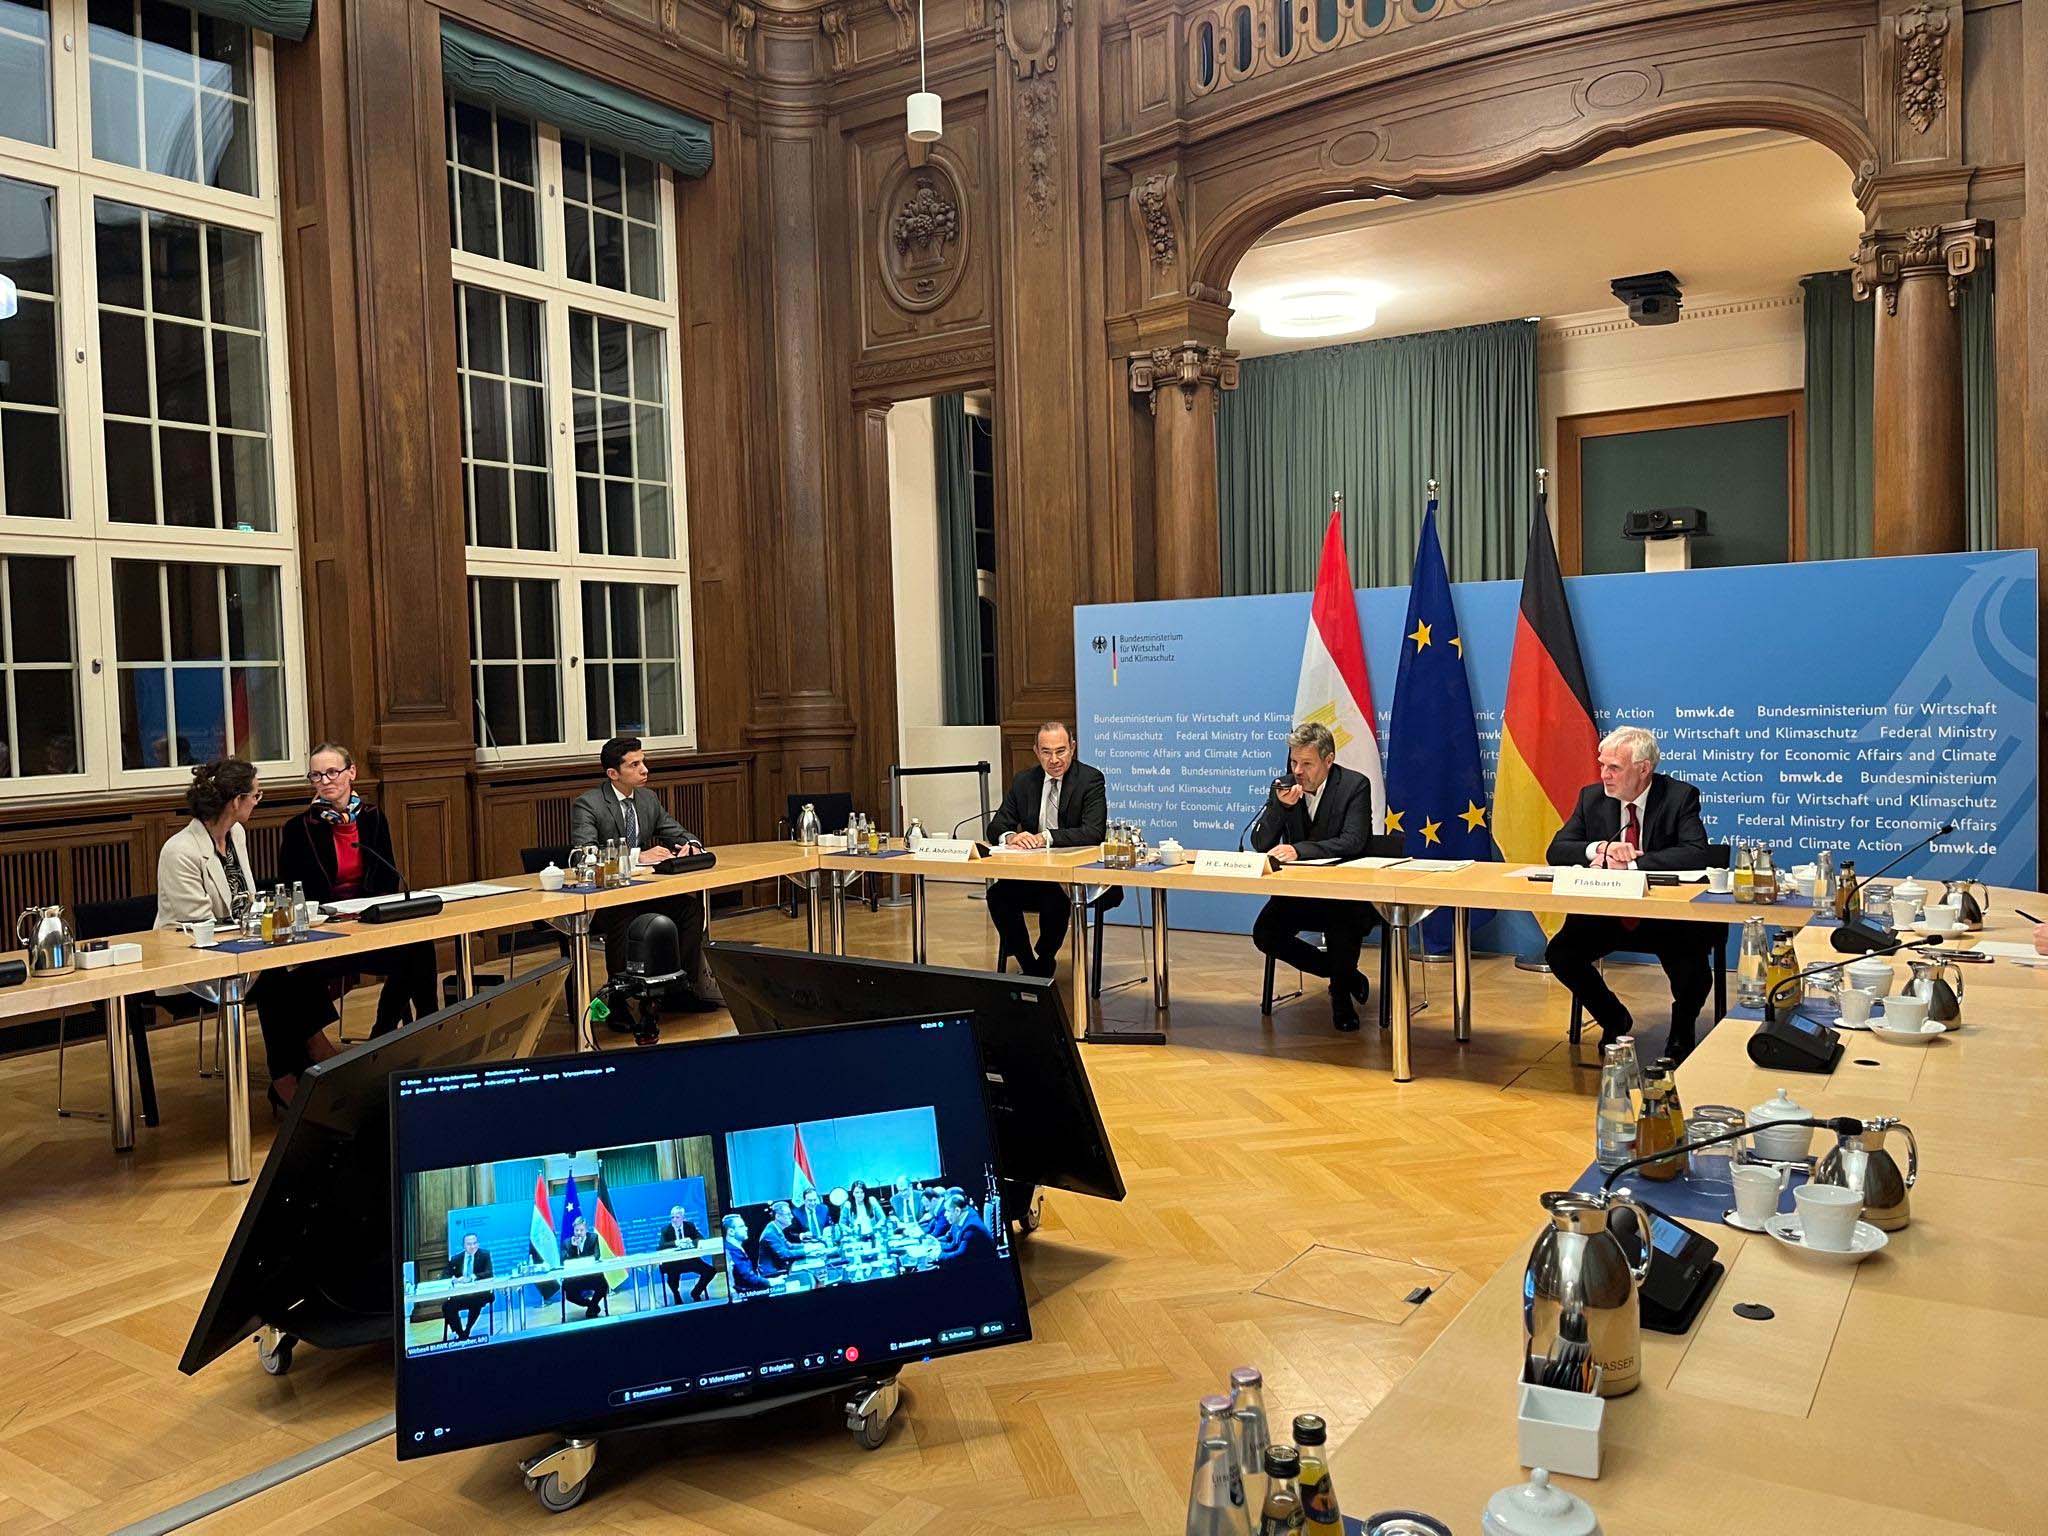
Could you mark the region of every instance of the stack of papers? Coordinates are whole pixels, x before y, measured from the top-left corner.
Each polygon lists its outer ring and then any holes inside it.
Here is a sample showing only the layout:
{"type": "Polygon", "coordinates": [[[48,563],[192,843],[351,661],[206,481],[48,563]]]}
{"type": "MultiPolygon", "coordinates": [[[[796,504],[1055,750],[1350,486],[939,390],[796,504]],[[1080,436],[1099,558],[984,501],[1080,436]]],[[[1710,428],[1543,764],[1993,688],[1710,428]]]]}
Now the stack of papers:
{"type": "Polygon", "coordinates": [[[1408,865],[1411,861],[1404,857],[1367,856],[1346,862],[1342,867],[1379,870],[1408,865]]]}
{"type": "MultiPolygon", "coordinates": [[[[518,888],[502,885],[477,882],[469,882],[437,887],[413,889],[409,894],[413,898],[438,895],[446,903],[501,894],[515,894],[518,888]]],[[[360,913],[373,905],[407,899],[405,894],[389,894],[381,896],[350,898],[325,904],[338,913],[351,915],[360,913]]]]}
{"type": "Polygon", "coordinates": [[[1475,861],[1468,859],[1444,859],[1410,858],[1400,866],[1405,869],[1420,872],[1454,872],[1470,867],[1475,861]]]}

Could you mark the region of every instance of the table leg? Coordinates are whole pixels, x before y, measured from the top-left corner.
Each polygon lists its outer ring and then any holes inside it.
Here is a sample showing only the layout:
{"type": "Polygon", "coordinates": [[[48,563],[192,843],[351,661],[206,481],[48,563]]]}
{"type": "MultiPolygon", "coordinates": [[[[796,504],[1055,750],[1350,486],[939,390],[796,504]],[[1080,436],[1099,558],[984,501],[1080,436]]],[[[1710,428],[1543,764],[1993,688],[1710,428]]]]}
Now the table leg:
{"type": "Polygon", "coordinates": [[[133,1058],[125,997],[117,995],[106,1000],[106,1040],[109,1057],[109,1115],[113,1148],[117,1153],[133,1149],[135,1132],[133,1058]]]}
{"type": "Polygon", "coordinates": [[[837,872],[830,872],[827,877],[830,890],[830,927],[831,953],[835,956],[844,956],[846,952],[846,926],[845,881],[837,872]]]}
{"type": "Polygon", "coordinates": [[[475,989],[472,944],[472,934],[462,933],[455,937],[455,949],[457,990],[459,998],[466,999],[474,995],[475,989]]]}
{"type": "Polygon", "coordinates": [[[1093,1001],[1090,990],[1090,957],[1092,938],[1089,927],[1089,913],[1086,885],[1070,885],[1072,950],[1072,1027],[1077,1038],[1087,1035],[1092,1024],[1093,1001]]]}
{"type": "Polygon", "coordinates": [[[1153,905],[1152,927],[1153,931],[1154,991],[1155,1010],[1164,1014],[1170,1007],[1169,955],[1169,933],[1167,891],[1163,888],[1152,891],[1153,905]]]}
{"type": "Polygon", "coordinates": [[[1388,1004],[1391,1059],[1393,1081],[1400,1082],[1412,1081],[1410,1029],[1410,973],[1409,932],[1412,910],[1405,905],[1390,904],[1381,908],[1386,921],[1385,942],[1393,945],[1389,973],[1388,1004]]]}
{"type": "Polygon", "coordinates": [[[814,954],[821,952],[823,946],[822,923],[823,916],[820,906],[820,876],[818,870],[811,870],[805,875],[807,896],[806,907],[809,949],[814,954]]]}
{"type": "Polygon", "coordinates": [[[1463,907],[1453,908],[1452,975],[1454,1040],[1467,1043],[1471,1037],[1471,980],[1470,909],[1463,907]]]}
{"type": "Polygon", "coordinates": [[[234,976],[223,979],[220,996],[220,1028],[224,1046],[224,1088],[226,1099],[228,1155],[228,1176],[231,1183],[247,1183],[251,1176],[251,1136],[247,1047],[243,1005],[250,984],[246,976],[234,976]]]}
{"type": "Polygon", "coordinates": [[[927,881],[920,873],[911,878],[911,906],[913,962],[922,965],[927,963],[928,933],[927,881]]]}
{"type": "Polygon", "coordinates": [[[557,922],[570,939],[569,954],[571,965],[566,998],[576,1050],[580,1052],[595,1050],[590,1028],[589,1011],[591,985],[590,918],[585,912],[557,922]]]}

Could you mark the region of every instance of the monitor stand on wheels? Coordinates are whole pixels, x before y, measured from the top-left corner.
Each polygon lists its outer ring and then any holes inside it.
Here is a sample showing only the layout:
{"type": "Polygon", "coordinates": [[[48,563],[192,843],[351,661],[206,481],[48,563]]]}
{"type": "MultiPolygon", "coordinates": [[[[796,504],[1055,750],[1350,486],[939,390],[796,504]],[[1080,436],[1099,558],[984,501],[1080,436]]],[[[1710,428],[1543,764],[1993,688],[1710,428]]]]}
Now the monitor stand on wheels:
{"type": "MultiPolygon", "coordinates": [[[[848,1430],[863,1449],[876,1450],[884,1443],[901,1398],[896,1377],[857,1381],[668,1418],[632,1427],[641,1430],[756,1416],[790,1405],[830,1395],[841,1398],[848,1430]]],[[[588,1479],[596,1461],[597,1439],[570,1437],[551,1449],[519,1464],[525,1484],[547,1511],[559,1513],[577,1506],[588,1491],[588,1479]]]]}

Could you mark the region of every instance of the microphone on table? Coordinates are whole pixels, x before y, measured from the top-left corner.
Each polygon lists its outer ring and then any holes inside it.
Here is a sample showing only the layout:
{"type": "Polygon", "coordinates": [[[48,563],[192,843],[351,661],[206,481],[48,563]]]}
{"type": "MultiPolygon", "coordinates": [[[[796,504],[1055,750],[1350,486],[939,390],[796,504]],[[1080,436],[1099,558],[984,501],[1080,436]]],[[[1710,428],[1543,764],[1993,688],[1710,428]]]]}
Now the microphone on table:
{"type": "MultiPolygon", "coordinates": [[[[1858,920],[1846,921],[1831,941],[1838,951],[1856,953],[1868,952],[1882,945],[1885,931],[1877,925],[1858,920]]],[[[1865,888],[1909,857],[1927,847],[1938,838],[1955,831],[1955,823],[1948,820],[1927,837],[1901,852],[1884,866],[1867,876],[1859,877],[1852,890],[1865,888]]]]}
{"type": "Polygon", "coordinates": [[[1787,990],[1797,988],[1799,995],[1803,995],[1803,984],[1808,978],[1844,968],[1871,953],[1890,954],[1938,945],[1941,941],[1939,936],[1907,941],[1887,938],[1869,948],[1857,950],[1843,960],[1821,963],[1803,968],[1791,976],[1783,979],[1767,993],[1763,1007],[1765,1022],[1774,1022],[1779,1015],[1778,1008],[1781,994],[1794,995],[1787,990]]]}
{"type": "MultiPolygon", "coordinates": [[[[1711,1136],[1682,1141],[1675,1146],[1628,1160],[1605,1174],[1601,1186],[1601,1193],[1609,1192],[1617,1180],[1630,1171],[1653,1163],[1687,1156],[1691,1150],[1737,1139],[1750,1134],[1758,1128],[1753,1123],[1711,1136]]],[[[1867,1129],[1865,1121],[1854,1117],[1836,1116],[1769,1121],[1770,1126],[1802,1127],[1827,1129],[1839,1136],[1861,1135],[1867,1129]]]]}
{"type": "Polygon", "coordinates": [[[397,876],[404,894],[398,900],[379,900],[364,908],[358,919],[367,924],[382,924],[435,915],[443,910],[445,903],[442,895],[430,893],[416,897],[412,895],[408,878],[392,861],[371,845],[367,839],[358,838],[358,847],[397,876]]]}

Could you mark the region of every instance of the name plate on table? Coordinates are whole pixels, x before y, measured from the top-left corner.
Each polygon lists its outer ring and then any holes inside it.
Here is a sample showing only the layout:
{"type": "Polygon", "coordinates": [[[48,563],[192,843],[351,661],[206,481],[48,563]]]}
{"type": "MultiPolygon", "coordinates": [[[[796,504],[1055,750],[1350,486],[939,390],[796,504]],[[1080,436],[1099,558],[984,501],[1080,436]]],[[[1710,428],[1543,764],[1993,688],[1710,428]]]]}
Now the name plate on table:
{"type": "Polygon", "coordinates": [[[1265,853],[1197,850],[1194,856],[1193,869],[1195,874],[1236,878],[1257,878],[1266,875],[1270,868],[1270,857],[1265,853]]]}
{"type": "Polygon", "coordinates": [[[973,857],[976,845],[974,840],[958,838],[938,838],[925,836],[920,838],[918,845],[912,855],[918,858],[950,862],[967,862],[973,857]]]}
{"type": "Polygon", "coordinates": [[[1569,867],[1557,869],[1552,885],[1553,892],[1562,895],[1586,895],[1641,899],[1647,894],[1648,874],[1640,870],[1617,870],[1569,867]]]}

